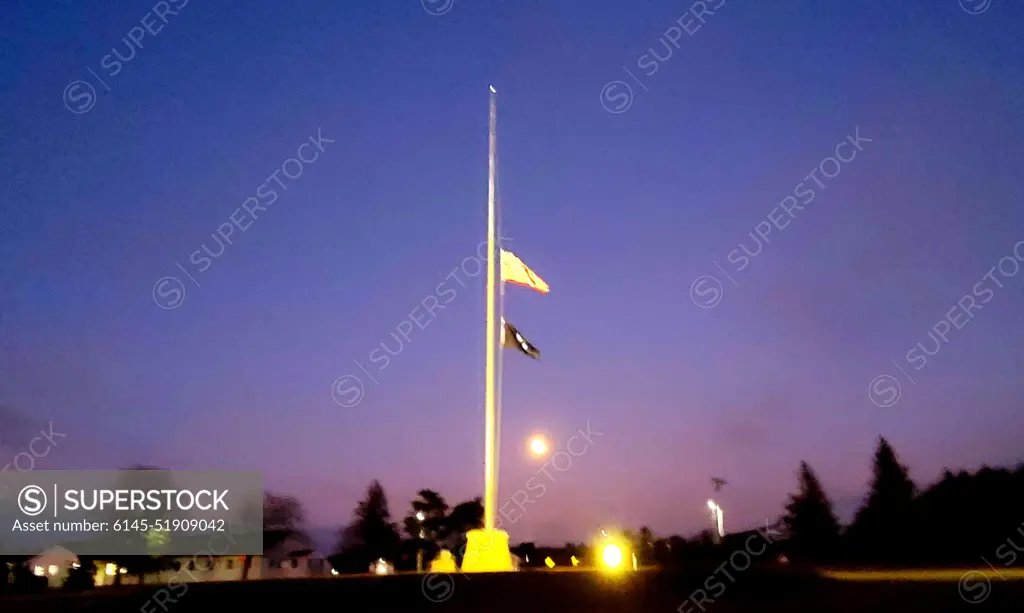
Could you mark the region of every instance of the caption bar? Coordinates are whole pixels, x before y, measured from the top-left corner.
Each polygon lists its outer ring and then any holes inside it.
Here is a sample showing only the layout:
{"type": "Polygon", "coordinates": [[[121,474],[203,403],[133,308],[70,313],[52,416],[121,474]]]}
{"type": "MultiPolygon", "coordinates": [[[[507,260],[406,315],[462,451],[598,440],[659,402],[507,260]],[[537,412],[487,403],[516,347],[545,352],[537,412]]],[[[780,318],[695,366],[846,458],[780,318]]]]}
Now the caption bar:
{"type": "Polygon", "coordinates": [[[216,550],[221,555],[261,555],[263,551],[263,487],[260,473],[252,471],[171,471],[142,469],[109,471],[27,471],[0,475],[0,555],[35,555],[54,546],[61,546],[79,555],[190,555],[200,550],[216,550]]]}

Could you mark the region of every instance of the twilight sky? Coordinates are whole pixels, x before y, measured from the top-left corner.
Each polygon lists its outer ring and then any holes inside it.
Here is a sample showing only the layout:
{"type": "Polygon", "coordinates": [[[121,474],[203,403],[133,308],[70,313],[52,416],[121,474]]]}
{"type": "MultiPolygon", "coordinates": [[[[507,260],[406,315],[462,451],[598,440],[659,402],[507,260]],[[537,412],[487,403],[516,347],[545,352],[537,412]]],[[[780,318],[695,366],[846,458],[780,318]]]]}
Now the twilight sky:
{"type": "Polygon", "coordinates": [[[730,482],[720,496],[729,530],[749,527],[781,511],[800,460],[811,462],[845,518],[866,488],[875,438],[888,436],[920,484],[934,480],[943,468],[1023,461],[1024,278],[1013,247],[1024,238],[1024,4],[1002,0],[907,0],[902,2],[709,0],[694,4],[664,0],[433,0],[258,2],[11,0],[0,20],[0,432],[0,466],[24,449],[40,427],[67,434],[36,467],[101,469],[142,462],[177,469],[256,469],[269,488],[299,497],[315,526],[343,524],[370,479],[381,479],[400,518],[417,488],[432,487],[454,502],[482,493],[483,280],[473,259],[485,232],[487,84],[499,90],[500,191],[510,246],[552,286],[549,296],[510,287],[506,315],[542,352],[541,362],[506,353],[500,500],[507,501],[542,467],[523,453],[524,437],[545,430],[559,449],[580,429],[602,433],[562,473],[548,467],[545,492],[505,525],[514,541],[584,539],[606,522],[684,535],[704,528],[712,474],[730,482]],[[356,406],[338,406],[331,385],[345,374],[359,377],[366,392],[356,406]],[[381,369],[382,341],[396,355],[381,369]],[[432,295],[448,305],[427,315],[432,295]]]}

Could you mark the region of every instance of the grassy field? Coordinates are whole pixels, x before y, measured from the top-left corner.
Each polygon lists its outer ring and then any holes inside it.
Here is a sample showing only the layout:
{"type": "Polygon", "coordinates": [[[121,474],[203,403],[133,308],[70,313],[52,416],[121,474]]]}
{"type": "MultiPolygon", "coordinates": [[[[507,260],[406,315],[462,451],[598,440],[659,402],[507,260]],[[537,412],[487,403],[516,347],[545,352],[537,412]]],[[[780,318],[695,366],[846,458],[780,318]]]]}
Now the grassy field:
{"type": "Polygon", "coordinates": [[[162,591],[159,586],[108,588],[81,595],[51,594],[0,599],[0,612],[93,611],[107,613],[125,611],[148,613],[171,611],[296,611],[311,610],[401,611],[570,613],[706,611],[725,613],[756,611],[798,613],[875,613],[891,611],[903,613],[939,613],[947,611],[1021,611],[1024,606],[1024,582],[977,571],[967,583],[960,580],[966,571],[945,571],[932,575],[908,575],[906,571],[886,577],[878,572],[836,579],[813,574],[751,570],[728,577],[717,573],[709,584],[710,571],[647,571],[611,577],[597,572],[559,572],[539,571],[490,575],[412,575],[195,584],[162,591]]]}

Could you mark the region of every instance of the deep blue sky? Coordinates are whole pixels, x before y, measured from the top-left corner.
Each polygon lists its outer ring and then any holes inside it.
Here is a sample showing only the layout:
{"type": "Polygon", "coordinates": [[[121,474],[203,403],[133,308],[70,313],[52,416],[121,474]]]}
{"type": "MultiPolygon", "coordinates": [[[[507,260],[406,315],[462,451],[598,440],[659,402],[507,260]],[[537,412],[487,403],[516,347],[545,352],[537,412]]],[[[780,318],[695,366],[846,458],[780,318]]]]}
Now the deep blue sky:
{"type": "Polygon", "coordinates": [[[507,353],[500,499],[507,500],[540,467],[520,451],[524,436],[543,429],[558,446],[589,421],[602,435],[509,530],[513,540],[586,538],[602,523],[648,524],[659,534],[705,528],[710,475],[723,476],[727,527],[747,527],[779,512],[803,458],[815,467],[844,515],[865,490],[876,436],[887,435],[920,483],[933,481],[943,468],[1021,461],[1024,274],[1000,279],[1004,286],[917,372],[904,356],[964,295],[1024,237],[1024,42],[1024,5],[1003,0],[972,16],[956,0],[727,2],[648,76],[636,64],[682,16],[689,2],[582,0],[457,1],[444,16],[429,15],[418,0],[218,3],[190,0],[111,77],[103,61],[155,5],[151,2],[13,0],[0,19],[0,403],[26,419],[0,439],[6,458],[22,450],[33,428],[51,421],[68,436],[40,468],[108,468],[139,462],[181,469],[259,469],[270,488],[299,496],[317,526],[342,524],[370,479],[382,479],[400,516],[418,487],[433,487],[454,501],[482,493],[483,276],[471,279],[371,382],[359,368],[409,313],[475,250],[485,231],[487,84],[498,86],[504,232],[518,254],[553,286],[548,296],[510,288],[507,315],[543,352],[542,362],[507,353]],[[738,274],[727,257],[799,182],[857,128],[872,141],[738,274]],[[188,262],[193,253],[316,130],[334,141],[204,273],[188,262]],[[868,383],[884,372],[898,376],[904,394],[892,408],[872,404],[868,383]],[[348,373],[365,379],[366,397],[353,408],[332,401],[332,381],[348,373]],[[601,88],[614,79],[629,82],[636,95],[626,113],[602,109],[601,88]],[[99,96],[90,111],[69,113],[61,94],[76,79],[90,82],[99,96]],[[691,283],[712,274],[725,284],[722,303],[705,310],[691,300],[691,283]],[[165,275],[182,278],[186,299],[172,311],[154,304],[154,284],[165,275]]]}

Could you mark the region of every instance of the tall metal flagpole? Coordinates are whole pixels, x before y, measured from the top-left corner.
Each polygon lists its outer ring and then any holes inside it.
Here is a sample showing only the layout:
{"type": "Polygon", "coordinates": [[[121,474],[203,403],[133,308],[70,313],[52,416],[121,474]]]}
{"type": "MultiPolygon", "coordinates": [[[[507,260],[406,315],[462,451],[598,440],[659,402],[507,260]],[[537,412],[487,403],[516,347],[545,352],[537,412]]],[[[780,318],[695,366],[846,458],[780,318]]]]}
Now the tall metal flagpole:
{"type": "Polygon", "coordinates": [[[486,308],[486,363],[485,386],[485,477],[484,528],[489,531],[495,528],[496,519],[497,475],[496,467],[497,461],[497,388],[500,328],[500,315],[497,297],[500,269],[500,247],[498,243],[496,195],[496,152],[497,94],[495,88],[491,86],[489,113],[489,171],[488,194],[488,262],[486,308]]]}
{"type": "MultiPolygon", "coordinates": [[[[497,529],[498,423],[500,419],[501,355],[502,297],[498,291],[501,284],[500,269],[499,216],[496,188],[496,148],[497,92],[491,85],[489,113],[489,159],[487,263],[485,390],[485,465],[484,528],[467,531],[466,551],[460,568],[461,572],[501,572],[514,570],[506,532],[497,529]]],[[[452,572],[449,568],[438,572],[452,572]]]]}

